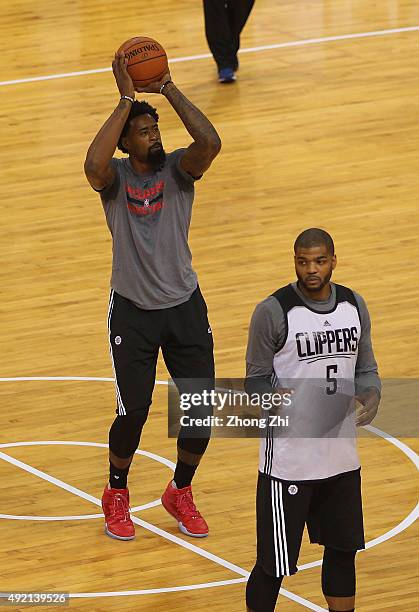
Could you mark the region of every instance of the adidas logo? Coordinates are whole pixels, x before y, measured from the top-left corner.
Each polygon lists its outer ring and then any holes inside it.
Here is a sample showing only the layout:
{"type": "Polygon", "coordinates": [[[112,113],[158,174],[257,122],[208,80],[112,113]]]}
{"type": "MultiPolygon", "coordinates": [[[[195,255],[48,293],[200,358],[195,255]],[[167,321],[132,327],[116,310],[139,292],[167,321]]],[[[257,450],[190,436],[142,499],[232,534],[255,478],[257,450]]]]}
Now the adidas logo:
{"type": "Polygon", "coordinates": [[[324,322],[324,326],[331,326],[331,325],[327,320],[324,322]]]}

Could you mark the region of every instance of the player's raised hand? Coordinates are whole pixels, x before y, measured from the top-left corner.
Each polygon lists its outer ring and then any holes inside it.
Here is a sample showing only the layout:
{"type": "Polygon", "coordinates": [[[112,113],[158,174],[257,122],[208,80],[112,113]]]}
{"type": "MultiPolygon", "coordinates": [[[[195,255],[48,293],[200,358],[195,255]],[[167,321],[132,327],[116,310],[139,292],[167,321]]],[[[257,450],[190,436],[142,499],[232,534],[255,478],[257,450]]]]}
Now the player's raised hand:
{"type": "Polygon", "coordinates": [[[160,89],[165,82],[172,81],[169,69],[162,78],[158,81],[151,83],[144,87],[136,86],[135,90],[140,93],[160,93],[160,89]]]}
{"type": "Polygon", "coordinates": [[[127,61],[123,51],[114,53],[116,54],[112,63],[112,68],[113,72],[119,92],[121,96],[128,96],[134,99],[135,95],[135,91],[134,87],[133,82],[127,71],[127,61]]]}
{"type": "Polygon", "coordinates": [[[375,417],[377,413],[380,400],[380,396],[378,392],[375,388],[370,388],[363,393],[354,397],[361,404],[361,408],[357,411],[356,424],[358,426],[369,425],[375,417]]]}

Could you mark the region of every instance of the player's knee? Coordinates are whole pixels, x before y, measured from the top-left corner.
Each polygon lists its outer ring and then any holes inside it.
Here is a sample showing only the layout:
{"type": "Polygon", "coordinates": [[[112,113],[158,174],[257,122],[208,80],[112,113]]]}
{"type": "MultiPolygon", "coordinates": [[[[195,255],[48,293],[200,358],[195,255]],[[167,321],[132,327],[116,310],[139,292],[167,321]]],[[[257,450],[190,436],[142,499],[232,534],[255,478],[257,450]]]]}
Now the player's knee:
{"type": "Polygon", "coordinates": [[[267,574],[259,564],[256,564],[253,569],[249,577],[246,588],[246,606],[253,612],[273,612],[275,608],[276,603],[283,577],[275,577],[267,574]]]}
{"type": "Polygon", "coordinates": [[[124,458],[128,458],[137,450],[141,435],[142,429],[148,417],[149,407],[145,407],[132,411],[125,415],[118,415],[113,423],[109,433],[109,448],[117,457],[124,458]]]}
{"type": "Polygon", "coordinates": [[[324,594],[333,597],[350,597],[355,595],[356,586],[355,571],[355,559],[356,551],[343,551],[327,547],[324,551],[322,574],[322,589],[324,594]]]}

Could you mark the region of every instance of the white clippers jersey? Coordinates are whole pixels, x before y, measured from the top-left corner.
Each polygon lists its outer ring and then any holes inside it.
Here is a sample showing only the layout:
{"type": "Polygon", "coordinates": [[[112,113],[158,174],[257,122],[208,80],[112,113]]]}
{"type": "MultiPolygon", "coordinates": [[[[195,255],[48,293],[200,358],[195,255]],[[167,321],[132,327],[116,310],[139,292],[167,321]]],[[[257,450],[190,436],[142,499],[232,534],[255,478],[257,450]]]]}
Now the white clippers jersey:
{"type": "Polygon", "coordinates": [[[288,427],[268,428],[266,439],[261,440],[259,469],[262,473],[285,480],[309,480],[322,479],[359,468],[360,464],[357,451],[354,403],[354,380],[361,326],[356,300],[351,290],[336,284],[336,305],[330,312],[318,312],[305,305],[290,284],[273,294],[282,307],[287,325],[287,331],[283,345],[274,356],[273,366],[275,374],[274,387],[293,390],[290,408],[280,408],[278,415],[288,415],[288,427]]]}

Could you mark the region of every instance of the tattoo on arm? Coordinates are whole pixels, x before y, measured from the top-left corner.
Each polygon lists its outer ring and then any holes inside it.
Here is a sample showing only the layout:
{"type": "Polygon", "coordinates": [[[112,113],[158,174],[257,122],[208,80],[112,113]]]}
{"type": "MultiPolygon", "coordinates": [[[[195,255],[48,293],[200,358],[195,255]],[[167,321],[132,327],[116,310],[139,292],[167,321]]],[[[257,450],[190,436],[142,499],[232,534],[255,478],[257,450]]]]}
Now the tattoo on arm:
{"type": "Polygon", "coordinates": [[[215,128],[206,116],[191,102],[182,93],[173,83],[169,83],[164,89],[164,94],[182,121],[194,142],[187,150],[181,163],[185,169],[195,175],[202,174],[209,166],[211,162],[217,155],[221,147],[221,140],[215,128]]]}

